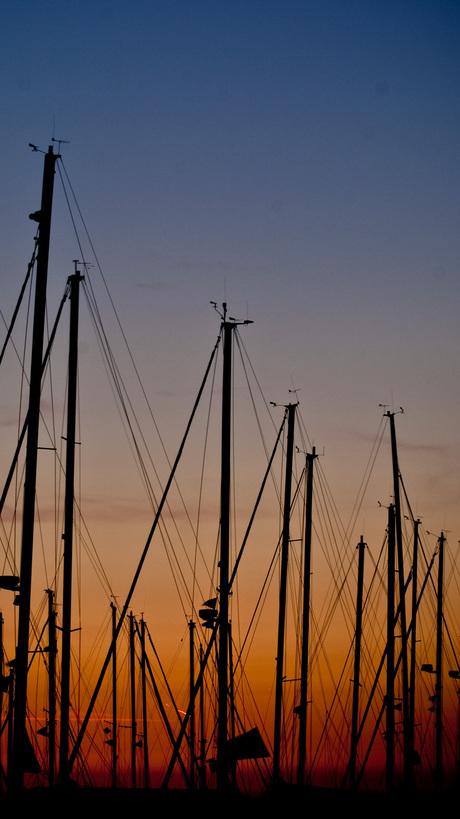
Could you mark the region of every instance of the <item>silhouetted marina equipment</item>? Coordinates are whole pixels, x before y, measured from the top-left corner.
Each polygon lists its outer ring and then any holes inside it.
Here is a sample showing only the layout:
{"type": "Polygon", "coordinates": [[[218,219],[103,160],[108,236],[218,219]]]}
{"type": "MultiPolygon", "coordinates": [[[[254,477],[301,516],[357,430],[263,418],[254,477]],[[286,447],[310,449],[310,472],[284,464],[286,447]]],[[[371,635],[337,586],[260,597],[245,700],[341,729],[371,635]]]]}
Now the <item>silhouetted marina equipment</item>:
{"type": "MultiPolygon", "coordinates": [[[[335,601],[321,600],[323,622],[314,613],[312,582],[327,526],[319,518],[324,479],[302,425],[298,403],[287,403],[272,451],[265,442],[264,476],[244,533],[235,534],[233,521],[235,424],[234,357],[241,344],[238,328],[252,322],[229,317],[226,303],[221,306],[219,333],[167,480],[154,506],[153,520],[123,605],[110,604],[110,636],[102,641],[103,656],[77,715],[71,702],[76,694],[72,632],[75,513],[75,463],[77,419],[79,294],[86,281],[77,268],[70,276],[45,350],[46,286],[54,176],[58,157],[50,147],[45,159],[41,209],[31,216],[39,224],[39,238],[27,276],[37,266],[28,406],[0,503],[3,514],[23,442],[27,439],[20,567],[6,549],[9,571],[0,576],[0,589],[14,593],[19,616],[14,659],[5,664],[2,633],[1,705],[1,766],[3,788],[13,794],[40,777],[50,789],[72,787],[79,778],[75,771],[79,764],[91,782],[91,766],[84,754],[107,755],[108,783],[112,789],[171,789],[173,782],[191,790],[214,790],[226,794],[243,789],[243,776],[250,770],[261,790],[280,795],[290,784],[303,791],[316,785],[319,757],[335,788],[356,792],[364,788],[370,767],[382,763],[386,794],[394,794],[402,785],[409,793],[421,786],[417,768],[432,766],[434,789],[440,792],[445,788],[446,746],[451,767],[458,762],[458,744],[453,751],[446,742],[445,696],[447,679],[459,680],[458,646],[447,621],[445,598],[447,537],[442,532],[431,560],[426,559],[420,523],[410,510],[399,466],[394,412],[383,412],[390,429],[392,496],[387,511],[386,531],[379,559],[363,559],[371,550],[362,537],[352,553],[350,533],[341,533],[336,542],[337,561],[327,556],[335,601]],[[179,469],[204,394],[214,376],[219,351],[223,355],[219,435],[220,475],[213,483],[219,503],[215,567],[207,575],[208,587],[187,598],[186,614],[188,661],[178,683],[173,670],[165,672],[146,620],[133,612],[133,599],[154,537],[161,531],[179,469]],[[65,437],[65,499],[60,552],[56,562],[62,570],[62,589],[54,578],[47,589],[46,624],[30,608],[37,497],[37,458],[43,380],[65,300],[70,301],[70,315],[65,437]],[[235,623],[240,581],[247,594],[244,560],[256,518],[274,471],[279,520],[273,515],[254,564],[267,560],[268,566],[246,633],[235,623]],[[264,665],[263,698],[273,682],[273,697],[263,715],[258,706],[248,708],[250,649],[268,586],[277,587],[270,604],[273,657],[264,665]],[[349,644],[339,646],[346,659],[338,680],[328,689],[318,665],[326,651],[326,634],[340,605],[342,622],[347,620],[349,644]],[[37,656],[47,669],[46,718],[33,722],[28,681],[37,656]],[[161,776],[153,787],[151,754],[160,733],[165,747],[161,776]],[[435,639],[421,627],[421,610],[430,593],[430,624],[435,623],[435,639]],[[304,461],[298,476],[296,459],[296,435],[304,461]],[[384,592],[385,603],[373,604],[377,584],[384,592]],[[428,719],[420,705],[420,698],[428,692],[428,719]],[[122,646],[128,644],[127,659],[120,662],[122,646]],[[95,704],[105,696],[101,718],[95,704]],[[447,647],[452,668],[445,672],[447,647]],[[406,505],[409,536],[404,534],[406,505]],[[130,693],[120,696],[123,681],[130,693]]],[[[198,526],[192,533],[198,543],[198,526]]]]}

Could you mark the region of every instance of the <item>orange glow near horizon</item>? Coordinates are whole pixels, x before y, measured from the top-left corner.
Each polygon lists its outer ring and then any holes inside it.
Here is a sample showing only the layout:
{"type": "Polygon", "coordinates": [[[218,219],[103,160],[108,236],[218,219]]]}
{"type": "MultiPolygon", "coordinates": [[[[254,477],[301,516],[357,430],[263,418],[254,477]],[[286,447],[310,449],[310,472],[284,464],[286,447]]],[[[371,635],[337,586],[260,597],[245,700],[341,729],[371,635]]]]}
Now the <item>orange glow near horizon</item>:
{"type": "MultiPolygon", "coordinates": [[[[342,782],[349,753],[357,539],[328,529],[335,511],[326,512],[327,498],[322,468],[319,464],[313,526],[312,601],[307,762],[311,783],[336,787],[342,782]]],[[[187,710],[189,695],[188,621],[214,592],[218,581],[216,571],[216,503],[207,505],[199,527],[200,550],[195,553],[195,542],[174,532],[172,509],[180,506],[173,489],[164,527],[154,540],[130,608],[138,622],[144,618],[152,641],[147,650],[175,736],[180,725],[162,678],[153,648],[158,654],[180,715],[187,710]],[[176,549],[188,550],[188,563],[182,565],[176,549]]],[[[270,568],[279,540],[280,512],[278,487],[265,506],[243,556],[231,600],[233,662],[235,671],[236,735],[257,725],[269,750],[272,744],[278,589],[277,560],[270,568]]],[[[110,588],[114,592],[120,610],[143,547],[140,532],[148,532],[147,512],[135,517],[114,516],[110,529],[94,520],[92,537],[111,557],[109,564],[118,584],[104,587],[99,570],[91,576],[94,565],[87,535],[82,536],[78,551],[75,602],[75,626],[82,629],[74,635],[73,729],[77,733],[110,643],[110,588]],[[138,547],[124,549],[122,545],[136,540],[138,547]],[[124,566],[115,572],[117,560],[124,566]]],[[[292,515],[284,694],[284,745],[282,751],[282,773],[286,781],[295,781],[297,757],[296,742],[298,727],[294,709],[298,703],[300,602],[302,589],[303,483],[292,515]]],[[[386,641],[385,512],[382,508],[379,522],[382,528],[378,545],[368,543],[366,551],[364,630],[361,687],[362,715],[386,641]]],[[[109,667],[82,746],[83,765],[75,765],[75,775],[85,781],[87,769],[98,784],[110,785],[111,750],[104,730],[111,727],[111,671],[109,667]]],[[[118,647],[118,702],[119,782],[130,786],[131,723],[126,626],[118,647]]],[[[434,679],[420,675],[417,684],[417,720],[422,764],[415,774],[425,780],[434,758],[434,718],[429,709],[434,679]]],[[[169,762],[172,748],[148,680],[149,765],[153,783],[160,785],[169,762]]],[[[417,649],[417,666],[433,660],[436,571],[434,567],[419,614],[421,647],[417,649]]],[[[33,721],[41,727],[46,724],[47,668],[37,654],[31,666],[29,704],[33,721]]],[[[454,765],[454,739],[457,719],[456,680],[448,680],[448,660],[446,656],[444,696],[447,768],[454,765]]],[[[214,654],[205,681],[207,760],[215,756],[215,681],[214,654]]],[[[382,781],[385,758],[385,723],[382,717],[362,785],[382,781]]],[[[363,758],[385,695],[385,666],[360,744],[359,759],[363,758]]],[[[437,540],[423,535],[419,588],[437,540]]],[[[46,615],[45,596],[36,605],[35,635],[41,634],[46,615]]],[[[140,676],[137,670],[136,693],[137,734],[142,742],[140,676]]],[[[197,669],[199,643],[205,648],[209,634],[197,623],[195,647],[197,669]]],[[[5,651],[12,658],[11,626],[5,607],[5,651]]],[[[448,552],[446,576],[455,586],[456,556],[448,552]]],[[[242,777],[263,787],[248,763],[240,763],[242,777]]],[[[36,751],[46,771],[47,739],[39,738],[36,751]]],[[[404,536],[407,561],[410,566],[411,527],[406,520],[404,536]]],[[[234,524],[235,555],[246,525],[234,524]]],[[[142,781],[142,749],[136,751],[138,775],[142,781]]],[[[244,520],[249,519],[250,502],[243,492],[244,520]]],[[[395,763],[402,770],[398,728],[395,763]]],[[[260,762],[262,770],[269,779],[271,759],[260,762]]],[[[185,784],[177,765],[171,782],[185,784]]],[[[189,755],[184,742],[181,752],[186,768],[189,764],[189,755]]],[[[46,544],[46,519],[42,516],[40,529],[46,544]]],[[[455,611],[455,604],[449,596],[448,620],[455,611]]],[[[282,457],[276,469],[282,486],[282,457]]],[[[215,475],[208,485],[215,490],[219,483],[215,475]]],[[[303,459],[299,457],[297,480],[301,477],[303,459]]],[[[179,515],[181,525],[188,523],[184,514],[179,515]]],[[[242,472],[248,486],[249,471],[242,472]]]]}

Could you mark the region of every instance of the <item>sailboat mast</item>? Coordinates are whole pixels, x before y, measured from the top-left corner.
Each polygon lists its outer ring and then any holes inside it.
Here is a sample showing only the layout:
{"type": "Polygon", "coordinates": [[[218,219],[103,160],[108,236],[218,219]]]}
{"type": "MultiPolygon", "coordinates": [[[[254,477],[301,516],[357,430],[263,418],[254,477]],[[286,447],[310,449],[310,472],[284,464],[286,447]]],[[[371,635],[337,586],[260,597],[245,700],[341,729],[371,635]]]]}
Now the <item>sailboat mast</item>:
{"type": "Polygon", "coordinates": [[[406,618],[405,585],[402,536],[400,490],[400,478],[398,460],[394,413],[388,413],[390,421],[394,498],[394,507],[397,557],[400,617],[401,639],[402,681],[402,705],[403,727],[404,771],[405,781],[409,782],[412,769],[411,765],[412,761],[410,751],[409,708],[409,685],[406,618]]]}
{"type": "Polygon", "coordinates": [[[56,156],[51,145],[45,156],[41,205],[40,211],[30,216],[40,223],[37,261],[32,344],[25,475],[23,519],[20,574],[20,606],[15,664],[16,678],[14,712],[12,786],[19,789],[23,784],[23,766],[26,737],[27,684],[29,639],[35,505],[38,438],[39,432],[40,400],[48,270],[49,246],[56,156]]]}
{"type": "MultiPolygon", "coordinates": [[[[419,757],[415,750],[415,698],[416,676],[416,653],[417,631],[417,602],[418,580],[418,557],[419,535],[419,527],[421,523],[419,519],[414,521],[414,538],[413,551],[412,574],[411,634],[410,655],[410,674],[409,697],[409,749],[411,764],[411,772],[413,772],[413,767],[419,757]]],[[[413,779],[413,773],[411,773],[411,779],[413,779]]]]}
{"type": "MultiPolygon", "coordinates": [[[[230,712],[230,732],[231,740],[235,740],[235,726],[236,718],[235,703],[234,680],[233,654],[232,649],[232,625],[229,621],[228,630],[228,640],[229,662],[229,690],[230,712]]],[[[236,787],[236,763],[233,762],[231,771],[232,783],[233,787],[236,787]]]]}
{"type": "Polygon", "coordinates": [[[218,685],[217,754],[217,789],[223,789],[229,785],[226,757],[226,750],[228,735],[228,705],[229,687],[228,680],[229,650],[228,643],[229,639],[230,549],[230,494],[231,472],[232,378],[232,361],[233,333],[238,324],[251,324],[251,320],[238,321],[232,318],[227,321],[227,304],[224,302],[222,327],[223,339],[223,372],[222,395],[221,444],[220,532],[219,588],[218,651],[217,665],[218,685]]]}
{"type": "Polygon", "coordinates": [[[351,737],[350,770],[350,790],[354,790],[356,786],[356,767],[358,743],[358,721],[360,674],[361,650],[362,628],[363,600],[364,564],[365,544],[361,535],[360,541],[357,547],[358,551],[358,579],[357,588],[356,621],[355,652],[354,663],[353,688],[352,716],[351,737]]]}
{"type": "Polygon", "coordinates": [[[82,278],[75,265],[75,274],[69,278],[70,292],[70,320],[69,343],[66,451],[65,505],[63,571],[62,655],[61,664],[61,717],[59,771],[60,783],[65,784],[68,780],[70,774],[68,761],[69,757],[70,685],[71,641],[72,577],[73,565],[74,484],[75,461],[76,412],[78,361],[79,284],[82,278]]]}
{"type": "Polygon", "coordinates": [[[275,700],[274,737],[273,764],[273,783],[275,787],[279,784],[280,778],[281,726],[282,716],[282,705],[285,631],[286,609],[287,577],[289,550],[290,516],[294,435],[296,404],[289,404],[288,409],[288,423],[285,484],[283,524],[280,583],[280,590],[276,668],[275,700]]]}
{"type": "Polygon", "coordinates": [[[394,506],[390,504],[388,518],[388,559],[387,576],[388,580],[387,601],[387,639],[386,664],[387,668],[386,683],[386,731],[385,735],[386,745],[386,789],[389,794],[394,790],[394,742],[395,720],[394,706],[395,682],[394,678],[395,674],[394,620],[395,616],[395,608],[394,604],[395,594],[395,513],[394,506]]]}
{"type": "Polygon", "coordinates": [[[438,569],[437,600],[437,629],[436,652],[436,686],[435,695],[436,731],[436,753],[435,776],[435,787],[438,793],[442,791],[443,781],[443,713],[442,690],[442,663],[443,641],[443,594],[444,572],[444,552],[445,536],[443,532],[439,538],[438,569]]]}
{"type": "MultiPolygon", "coordinates": [[[[199,695],[200,719],[200,758],[199,779],[200,789],[205,790],[207,786],[206,777],[206,766],[205,762],[206,758],[205,716],[204,709],[205,706],[203,677],[200,672],[199,695]]],[[[203,667],[204,655],[202,644],[200,642],[200,669],[203,667]]]]}
{"type": "Polygon", "coordinates": [[[56,656],[57,649],[56,638],[56,615],[54,607],[54,593],[51,589],[47,590],[48,600],[48,629],[49,633],[48,650],[49,662],[48,666],[49,684],[49,705],[48,736],[49,758],[48,762],[49,776],[49,785],[53,788],[55,781],[55,759],[56,737],[56,656]]]}
{"type": "Polygon", "coordinates": [[[144,619],[142,616],[141,623],[141,669],[142,691],[142,703],[143,725],[143,750],[144,772],[144,788],[148,789],[150,785],[149,766],[148,728],[147,701],[146,668],[146,645],[145,638],[146,628],[144,619]]]}
{"type": "Polygon", "coordinates": [[[191,710],[190,715],[190,777],[190,785],[192,790],[195,789],[196,776],[195,765],[195,743],[196,739],[195,724],[195,711],[194,694],[195,672],[195,666],[194,662],[195,658],[194,636],[195,632],[195,622],[191,619],[189,622],[189,664],[190,668],[189,677],[190,706],[191,710]]]}
{"type": "Polygon", "coordinates": [[[227,786],[227,772],[225,760],[226,753],[228,710],[228,630],[229,608],[229,557],[230,535],[230,481],[231,459],[231,393],[232,347],[234,323],[226,321],[224,315],[223,330],[224,345],[223,350],[223,387],[222,410],[221,465],[220,530],[220,553],[219,600],[220,604],[219,617],[218,660],[218,713],[217,736],[217,787],[221,789],[227,786]]]}
{"type": "Polygon", "coordinates": [[[131,727],[131,768],[132,788],[136,789],[137,785],[136,778],[136,738],[137,734],[136,711],[136,698],[135,694],[136,690],[135,669],[135,646],[134,642],[135,638],[134,619],[134,615],[130,611],[129,620],[129,647],[130,669],[130,683],[131,727]]]}
{"type": "Polygon", "coordinates": [[[115,789],[117,785],[117,770],[118,748],[118,731],[117,708],[117,651],[116,632],[117,628],[116,615],[117,611],[115,603],[111,603],[112,643],[113,647],[112,658],[112,787],[115,789]]]}
{"type": "Polygon", "coordinates": [[[316,457],[316,450],[313,446],[312,453],[306,455],[307,479],[305,517],[304,573],[303,594],[302,643],[301,658],[301,675],[299,717],[299,750],[297,780],[299,785],[305,785],[305,780],[307,717],[307,694],[308,672],[309,646],[310,600],[310,594],[312,519],[313,493],[313,477],[314,461],[316,457]]]}

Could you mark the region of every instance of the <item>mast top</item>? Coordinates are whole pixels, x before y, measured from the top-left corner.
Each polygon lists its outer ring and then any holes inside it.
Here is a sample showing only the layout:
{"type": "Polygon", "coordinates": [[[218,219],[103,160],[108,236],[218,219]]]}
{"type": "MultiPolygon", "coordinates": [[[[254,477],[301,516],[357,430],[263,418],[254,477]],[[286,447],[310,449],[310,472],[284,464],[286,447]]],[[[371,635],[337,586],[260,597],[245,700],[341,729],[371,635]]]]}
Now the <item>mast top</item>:
{"type": "MultiPolygon", "coordinates": [[[[55,159],[60,159],[61,157],[60,153],[54,155],[54,150],[53,145],[49,145],[47,152],[41,149],[36,145],[32,143],[29,143],[29,147],[31,148],[33,152],[38,152],[49,155],[53,155],[55,159]]],[[[56,141],[60,144],[65,142],[66,143],[69,141],[63,140],[56,140],[52,138],[53,141],[56,141]]]]}
{"type": "Polygon", "coordinates": [[[233,317],[228,317],[227,321],[227,303],[225,302],[222,303],[222,311],[218,309],[217,303],[214,301],[210,301],[216,311],[220,316],[224,324],[230,323],[233,325],[248,325],[254,323],[252,320],[247,319],[239,320],[233,317]]]}

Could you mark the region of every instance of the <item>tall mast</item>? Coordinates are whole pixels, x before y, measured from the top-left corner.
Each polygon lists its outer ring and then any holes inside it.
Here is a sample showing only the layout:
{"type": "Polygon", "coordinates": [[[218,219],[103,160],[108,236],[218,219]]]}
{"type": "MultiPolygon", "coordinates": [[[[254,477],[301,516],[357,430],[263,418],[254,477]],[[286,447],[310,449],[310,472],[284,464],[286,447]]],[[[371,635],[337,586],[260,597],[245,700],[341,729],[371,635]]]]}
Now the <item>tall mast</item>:
{"type": "Polygon", "coordinates": [[[47,590],[48,598],[48,620],[49,638],[48,647],[49,665],[48,669],[49,681],[49,719],[48,736],[49,758],[48,762],[49,772],[49,785],[53,788],[55,781],[55,768],[56,712],[56,674],[55,670],[56,662],[57,645],[56,640],[56,614],[54,606],[54,592],[51,590],[47,590]]]}
{"type": "Polygon", "coordinates": [[[60,783],[65,784],[68,780],[70,774],[68,761],[69,755],[70,675],[71,653],[71,622],[72,600],[74,497],[76,411],[78,360],[79,285],[82,277],[77,269],[75,261],[75,274],[69,278],[70,292],[70,315],[68,377],[67,418],[65,491],[65,516],[63,541],[64,545],[63,566],[63,600],[62,633],[61,686],[60,770],[60,783]]]}
{"type": "Polygon", "coordinates": [[[395,513],[394,506],[390,504],[388,518],[388,541],[387,594],[387,645],[386,658],[387,662],[386,689],[386,789],[390,794],[394,787],[394,735],[395,725],[394,702],[395,683],[394,679],[395,669],[394,625],[395,611],[394,603],[395,595],[395,513]]]}
{"type": "Polygon", "coordinates": [[[16,682],[14,712],[12,786],[18,788],[22,787],[24,770],[24,753],[27,740],[26,734],[27,684],[32,571],[36,483],[42,365],[50,234],[56,156],[51,145],[45,157],[41,205],[40,211],[30,216],[40,223],[37,261],[30,380],[24,496],[23,520],[20,577],[20,605],[15,665],[16,671],[16,682]]]}
{"type": "Polygon", "coordinates": [[[365,545],[362,535],[360,541],[357,547],[358,551],[358,578],[357,589],[356,622],[355,653],[354,664],[353,689],[352,719],[351,734],[350,773],[350,789],[353,790],[356,786],[356,766],[358,742],[358,718],[360,674],[363,600],[364,561],[365,545]]]}
{"type": "Polygon", "coordinates": [[[443,728],[442,675],[443,630],[443,598],[444,552],[445,536],[442,532],[439,540],[437,600],[437,629],[436,652],[436,678],[435,701],[436,725],[436,753],[435,776],[435,787],[438,793],[442,791],[443,779],[443,728]]]}
{"type": "Polygon", "coordinates": [[[117,610],[115,604],[111,602],[111,607],[112,615],[111,619],[112,625],[112,642],[113,646],[112,659],[112,787],[116,789],[117,781],[118,736],[117,703],[117,650],[116,633],[117,627],[116,614],[117,610]]]}
{"type": "Polygon", "coordinates": [[[228,635],[229,601],[229,557],[230,535],[230,481],[231,459],[231,395],[232,349],[234,323],[226,321],[226,307],[224,303],[223,342],[223,388],[222,411],[220,520],[220,596],[218,651],[218,713],[217,736],[217,787],[221,789],[227,787],[227,772],[225,759],[226,753],[228,709],[228,635]]]}
{"type": "Polygon", "coordinates": [[[401,517],[400,490],[400,479],[395,428],[394,413],[387,413],[390,421],[392,458],[396,541],[398,578],[400,618],[401,640],[402,680],[402,700],[404,764],[404,774],[406,783],[409,781],[412,761],[410,751],[409,708],[409,686],[407,640],[406,613],[404,568],[401,517]]]}
{"type": "Polygon", "coordinates": [[[137,730],[136,717],[136,700],[135,693],[136,689],[135,672],[135,647],[134,642],[135,638],[134,619],[134,615],[130,611],[129,620],[129,646],[130,666],[131,722],[131,761],[132,783],[132,788],[136,789],[136,740],[137,730]]]}
{"type": "Polygon", "coordinates": [[[314,461],[316,457],[316,450],[313,446],[311,454],[307,454],[306,459],[307,484],[306,491],[305,524],[304,563],[303,598],[302,645],[301,654],[301,676],[299,714],[299,747],[297,781],[298,785],[305,785],[307,714],[307,694],[308,672],[309,646],[310,600],[310,592],[312,521],[313,477],[314,461]]]}
{"type": "Polygon", "coordinates": [[[146,666],[146,658],[145,631],[146,631],[144,618],[142,616],[141,623],[141,662],[142,696],[143,726],[143,746],[144,768],[144,787],[148,790],[150,783],[149,771],[148,740],[148,729],[147,706],[146,666]]]}
{"type": "Polygon", "coordinates": [[[220,608],[219,612],[218,657],[217,661],[218,683],[217,759],[217,788],[222,789],[228,786],[228,774],[226,760],[226,749],[228,734],[228,702],[229,686],[228,682],[229,598],[230,591],[229,572],[230,542],[230,492],[231,470],[232,376],[232,357],[233,333],[238,324],[251,324],[251,320],[237,321],[232,318],[227,319],[227,304],[223,303],[222,329],[223,333],[223,377],[222,400],[221,443],[220,525],[219,596],[220,608]]]}
{"type": "MultiPolygon", "coordinates": [[[[229,691],[230,713],[230,732],[231,740],[234,740],[235,736],[235,715],[234,678],[233,657],[232,646],[232,626],[230,621],[228,627],[229,676],[229,691]]],[[[232,785],[236,787],[236,763],[233,761],[231,772],[232,781],[232,785]]]]}
{"type": "Polygon", "coordinates": [[[280,781],[280,765],[283,675],[286,609],[287,577],[289,550],[290,518],[294,433],[296,404],[291,404],[287,406],[288,414],[288,422],[286,464],[285,487],[280,580],[280,590],[276,668],[274,736],[273,767],[273,785],[277,786],[280,781]]]}
{"type": "Polygon", "coordinates": [[[419,759],[418,755],[415,750],[415,697],[416,663],[417,620],[417,602],[418,580],[418,557],[419,535],[419,527],[421,522],[419,519],[414,521],[414,538],[413,551],[412,574],[411,633],[410,656],[410,674],[409,697],[409,742],[410,766],[411,783],[413,778],[413,767],[419,759]]]}
{"type": "Polygon", "coordinates": [[[194,695],[195,667],[194,662],[195,658],[194,647],[194,642],[195,622],[191,619],[189,622],[189,663],[190,667],[189,678],[190,706],[191,707],[190,718],[190,785],[192,790],[195,789],[196,776],[195,767],[195,710],[194,695]]]}
{"type": "Polygon", "coordinates": [[[204,699],[204,690],[203,677],[201,670],[203,668],[204,656],[203,647],[200,642],[200,679],[199,685],[200,707],[200,760],[199,777],[200,789],[204,790],[207,786],[206,777],[206,766],[205,762],[206,752],[205,723],[205,719],[204,708],[205,704],[204,699]]]}

